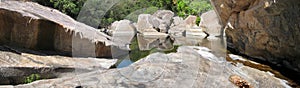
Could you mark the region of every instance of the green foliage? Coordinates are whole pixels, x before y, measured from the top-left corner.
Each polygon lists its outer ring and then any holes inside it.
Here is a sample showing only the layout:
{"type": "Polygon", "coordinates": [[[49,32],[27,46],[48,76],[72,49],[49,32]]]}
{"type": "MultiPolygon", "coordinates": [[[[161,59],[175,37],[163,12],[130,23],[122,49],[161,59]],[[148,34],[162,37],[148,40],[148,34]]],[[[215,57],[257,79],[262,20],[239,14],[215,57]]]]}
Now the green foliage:
{"type": "Polygon", "coordinates": [[[210,4],[209,0],[91,0],[87,1],[90,3],[84,3],[88,0],[32,0],[44,5],[57,9],[70,16],[82,22],[94,27],[106,27],[115,21],[124,19],[128,19],[133,21],[137,21],[137,18],[139,14],[145,13],[149,13],[151,14],[160,9],[164,9],[173,11],[176,14],[181,17],[186,17],[189,15],[194,15],[198,16],[202,13],[212,9],[212,7],[210,4]],[[78,16],[81,18],[77,18],[81,9],[84,9],[82,13],[85,15],[83,16],[78,16]],[[84,4],[85,4],[86,9],[82,8],[84,4]]]}
{"type": "Polygon", "coordinates": [[[32,0],[35,2],[39,3],[39,4],[54,8],[61,11],[62,12],[74,18],[76,18],[78,15],[86,0],[32,0]]]}
{"type": "Polygon", "coordinates": [[[152,14],[156,12],[159,8],[155,7],[148,7],[150,8],[146,8],[142,9],[132,12],[124,18],[132,21],[137,22],[138,18],[139,15],[144,13],[145,14],[152,14]]]}
{"type": "MultiPolygon", "coordinates": [[[[179,16],[184,18],[188,16],[189,15],[194,15],[198,16],[199,14],[207,11],[212,9],[209,0],[124,0],[119,2],[107,12],[101,22],[100,27],[106,27],[106,26],[111,24],[113,22],[106,20],[113,17],[115,22],[115,20],[121,20],[125,18],[133,21],[137,21],[137,18],[139,14],[148,13],[153,13],[158,10],[161,9],[171,10],[172,11],[179,16]]],[[[197,21],[198,24],[200,22],[200,18],[198,18],[197,21]]]]}
{"type": "Polygon", "coordinates": [[[202,19],[198,16],[196,20],[196,24],[199,25],[199,24],[201,20],[202,19]]]}
{"type": "Polygon", "coordinates": [[[176,11],[174,11],[178,13],[178,16],[183,17],[187,17],[189,15],[199,15],[199,14],[207,11],[212,9],[211,5],[210,5],[209,1],[203,0],[178,0],[176,3],[176,11]]]}
{"type": "Polygon", "coordinates": [[[51,0],[49,1],[55,5],[53,5],[54,7],[55,8],[63,12],[64,13],[65,13],[71,16],[72,17],[77,18],[75,17],[79,14],[80,10],[84,4],[84,2],[87,0],[51,0]]]}
{"type": "Polygon", "coordinates": [[[33,74],[29,75],[29,76],[25,78],[24,83],[30,83],[37,80],[40,80],[41,76],[38,74],[33,74]]]}

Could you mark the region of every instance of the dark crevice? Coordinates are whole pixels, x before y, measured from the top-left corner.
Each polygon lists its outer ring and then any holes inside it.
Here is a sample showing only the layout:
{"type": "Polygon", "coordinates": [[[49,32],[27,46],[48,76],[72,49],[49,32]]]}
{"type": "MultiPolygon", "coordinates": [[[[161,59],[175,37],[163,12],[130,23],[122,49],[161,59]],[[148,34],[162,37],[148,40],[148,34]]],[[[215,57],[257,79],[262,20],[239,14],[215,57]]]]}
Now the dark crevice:
{"type": "Polygon", "coordinates": [[[44,20],[40,20],[40,22],[38,26],[39,26],[38,35],[37,49],[44,50],[54,50],[54,35],[56,27],[56,24],[53,22],[44,20]]]}

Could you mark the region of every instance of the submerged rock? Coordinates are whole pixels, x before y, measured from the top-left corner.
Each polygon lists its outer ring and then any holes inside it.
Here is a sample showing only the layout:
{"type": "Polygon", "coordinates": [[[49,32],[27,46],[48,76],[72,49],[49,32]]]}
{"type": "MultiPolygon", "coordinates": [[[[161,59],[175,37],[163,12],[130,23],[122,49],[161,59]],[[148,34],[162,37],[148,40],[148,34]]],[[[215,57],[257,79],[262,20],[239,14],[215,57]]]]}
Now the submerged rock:
{"type": "Polygon", "coordinates": [[[19,85],[15,86],[15,88],[45,87],[132,87],[136,88],[144,87],[142,88],[169,87],[174,87],[178,88],[187,87],[211,87],[216,88],[223,87],[235,88],[237,84],[232,83],[231,79],[235,82],[231,75],[234,75],[243,78],[242,80],[246,82],[252,87],[256,88],[260,87],[265,88],[273,88],[271,87],[281,88],[290,87],[281,80],[271,75],[266,72],[260,71],[246,66],[240,65],[235,66],[230,63],[225,61],[224,58],[218,58],[211,53],[210,54],[210,50],[204,47],[188,46],[178,47],[177,53],[164,54],[160,53],[155,53],[148,56],[127,67],[119,69],[115,69],[104,71],[96,71],[71,77],[69,76],[63,78],[37,81],[29,84],[19,85]]]}
{"type": "Polygon", "coordinates": [[[238,1],[226,0],[211,0],[213,5],[216,9],[216,12],[220,18],[222,25],[227,25],[228,27],[226,30],[227,39],[228,47],[229,47],[243,54],[263,60],[264,60],[277,65],[278,64],[282,65],[290,69],[300,72],[300,37],[300,8],[300,2],[297,0],[242,0],[238,1]]]}
{"type": "Polygon", "coordinates": [[[110,46],[114,44],[110,40],[109,42],[110,37],[103,33],[96,31],[96,29],[74,20],[70,17],[54,9],[48,8],[32,2],[27,2],[8,0],[10,1],[4,1],[0,3],[0,44],[4,44],[6,45],[22,47],[30,49],[45,50],[57,51],[60,52],[69,53],[69,55],[77,56],[92,57],[111,57],[110,46]]]}

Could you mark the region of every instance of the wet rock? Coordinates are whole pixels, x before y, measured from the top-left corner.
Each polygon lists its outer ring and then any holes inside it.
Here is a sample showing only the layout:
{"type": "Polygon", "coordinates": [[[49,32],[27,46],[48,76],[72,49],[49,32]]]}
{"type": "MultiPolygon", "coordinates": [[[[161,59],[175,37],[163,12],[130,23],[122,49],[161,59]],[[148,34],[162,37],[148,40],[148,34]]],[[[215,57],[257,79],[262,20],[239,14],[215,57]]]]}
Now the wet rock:
{"type": "Polygon", "coordinates": [[[209,11],[205,13],[204,12],[201,16],[201,20],[199,24],[199,28],[200,26],[202,30],[207,32],[208,33],[212,35],[218,35],[220,34],[221,26],[219,23],[219,20],[217,14],[216,15],[215,11],[211,10],[212,11],[209,11]]]}
{"type": "Polygon", "coordinates": [[[84,74],[78,75],[75,77],[68,77],[56,79],[38,81],[28,84],[15,86],[15,88],[45,87],[79,87],[77,86],[86,87],[144,87],[148,88],[159,87],[176,87],[180,88],[185,87],[212,87],[216,88],[223,87],[228,87],[233,88],[237,86],[228,79],[234,75],[238,75],[244,80],[249,83],[255,88],[259,87],[268,88],[276,87],[279,88],[283,88],[288,87],[283,81],[271,75],[266,72],[261,71],[245,66],[241,65],[235,66],[230,63],[223,60],[225,58],[217,58],[211,53],[209,49],[202,47],[190,46],[178,47],[177,53],[164,54],[160,53],[155,53],[148,56],[127,67],[119,69],[114,69],[106,71],[96,71],[84,74]]]}
{"type": "Polygon", "coordinates": [[[212,4],[216,7],[216,12],[220,18],[222,25],[227,25],[229,29],[226,29],[227,41],[229,47],[243,54],[256,58],[267,61],[274,64],[280,64],[286,67],[290,68],[290,66],[284,65],[286,59],[287,63],[292,66],[292,70],[299,71],[300,68],[298,66],[300,62],[300,43],[299,45],[300,37],[299,33],[300,27],[300,22],[299,24],[300,17],[299,10],[300,6],[300,2],[296,0],[279,0],[281,1],[273,0],[266,1],[264,0],[246,0],[240,1],[224,0],[220,1],[216,0],[212,0],[212,4]]]}
{"type": "Polygon", "coordinates": [[[74,20],[70,17],[56,10],[42,6],[36,3],[31,2],[13,1],[4,1],[0,3],[0,44],[6,44],[6,45],[22,47],[30,49],[45,50],[55,51],[67,53],[71,56],[71,55],[85,57],[111,57],[110,46],[114,44],[110,40],[109,42],[110,37],[103,33],[96,31],[96,29],[74,20]]]}
{"type": "Polygon", "coordinates": [[[69,75],[76,72],[77,74],[89,72],[96,70],[106,70],[108,69],[118,61],[115,59],[110,59],[86,58],[76,58],[60,56],[51,56],[34,51],[26,50],[31,52],[30,53],[24,52],[21,51],[23,50],[18,51],[16,51],[20,49],[15,49],[14,48],[15,52],[20,52],[20,54],[15,53],[11,52],[13,48],[3,47],[5,46],[0,46],[0,79],[1,79],[0,83],[1,85],[6,84],[6,85],[11,84],[17,84],[24,83],[25,78],[33,74],[39,74],[41,78],[42,79],[46,79],[60,77],[68,74],[69,75]],[[34,53],[36,54],[31,54],[34,53]]]}

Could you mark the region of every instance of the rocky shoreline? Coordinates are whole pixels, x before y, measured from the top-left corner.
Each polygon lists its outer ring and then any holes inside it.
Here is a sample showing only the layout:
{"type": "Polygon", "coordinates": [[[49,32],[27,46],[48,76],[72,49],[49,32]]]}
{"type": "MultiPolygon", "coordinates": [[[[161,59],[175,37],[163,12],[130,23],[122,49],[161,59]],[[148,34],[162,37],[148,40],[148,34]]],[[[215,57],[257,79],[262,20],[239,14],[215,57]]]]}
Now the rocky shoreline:
{"type": "Polygon", "coordinates": [[[61,87],[65,88],[98,87],[130,87],[137,88],[176,87],[180,88],[187,87],[229,87],[270,88],[274,87],[279,88],[291,88],[288,81],[276,77],[269,72],[260,70],[244,65],[241,63],[230,62],[226,60],[226,46],[224,40],[211,36],[207,37],[207,33],[213,35],[220,34],[218,29],[222,26],[218,22],[218,14],[213,11],[208,12],[201,17],[202,21],[199,26],[196,23],[196,16],[190,16],[185,19],[179,17],[175,17],[173,12],[166,10],[159,10],[153,14],[143,14],[139,15],[137,23],[126,20],[117,21],[112,24],[109,29],[103,29],[100,31],[94,28],[74,20],[58,11],[32,2],[14,1],[4,1],[0,3],[0,87],[18,88],[61,87]],[[140,50],[147,50],[155,48],[159,48],[161,51],[171,49],[175,45],[180,45],[176,51],[167,54],[159,52],[151,54],[141,59],[126,67],[120,68],[112,68],[117,62],[118,57],[129,53],[131,41],[135,36],[139,44],[138,46],[140,50]],[[217,40],[216,42],[211,40],[217,40]]]}

